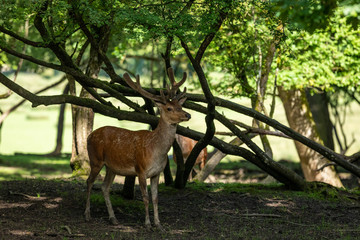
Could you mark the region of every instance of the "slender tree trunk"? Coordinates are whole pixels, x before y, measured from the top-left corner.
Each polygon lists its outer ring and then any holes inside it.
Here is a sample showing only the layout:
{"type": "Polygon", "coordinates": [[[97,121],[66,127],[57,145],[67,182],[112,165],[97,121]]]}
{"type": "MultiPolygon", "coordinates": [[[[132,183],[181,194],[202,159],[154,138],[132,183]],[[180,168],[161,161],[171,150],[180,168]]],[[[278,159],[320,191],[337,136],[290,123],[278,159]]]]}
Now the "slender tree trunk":
{"type": "Polygon", "coordinates": [[[167,163],[165,167],[164,172],[163,171],[164,175],[165,185],[168,186],[172,184],[173,184],[174,181],[172,175],[170,165],[169,157],[167,157],[167,163]]]}
{"type": "Polygon", "coordinates": [[[177,141],[175,140],[173,144],[173,153],[176,157],[176,162],[177,166],[175,182],[175,188],[179,189],[183,189],[185,186],[185,181],[186,181],[184,177],[185,167],[182,151],[177,141]]]}
{"type": "Polygon", "coordinates": [[[135,182],[136,176],[126,176],[125,179],[124,185],[121,194],[122,196],[127,199],[134,199],[135,194],[135,190],[134,185],[135,187],[135,182]]]}
{"type": "MultiPolygon", "coordinates": [[[[56,144],[55,149],[50,153],[46,155],[50,156],[58,156],[61,154],[62,148],[63,132],[64,126],[65,112],[66,104],[64,103],[60,105],[60,107],[58,120],[57,129],[57,133],[56,144]]],[[[63,94],[67,94],[69,91],[69,84],[67,84],[64,89],[63,94]]]]}
{"type": "MultiPolygon", "coordinates": [[[[305,92],[301,90],[285,90],[279,87],[279,94],[284,106],[290,128],[312,140],[321,143],[322,142],[318,134],[306,99],[305,92]]],[[[296,148],[299,156],[302,169],[306,180],[309,181],[317,181],[327,183],[337,187],[343,187],[338,175],[333,166],[325,167],[322,171],[317,170],[329,162],[328,160],[324,158],[318,153],[299,142],[295,142],[296,148]]]]}

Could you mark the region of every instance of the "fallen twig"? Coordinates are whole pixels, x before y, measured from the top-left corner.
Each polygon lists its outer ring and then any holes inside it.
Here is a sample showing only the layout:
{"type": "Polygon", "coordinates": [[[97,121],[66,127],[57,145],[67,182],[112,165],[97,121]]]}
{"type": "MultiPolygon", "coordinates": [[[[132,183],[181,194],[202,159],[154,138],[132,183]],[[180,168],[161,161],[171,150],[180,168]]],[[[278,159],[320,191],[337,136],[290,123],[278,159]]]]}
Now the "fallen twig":
{"type": "Polygon", "coordinates": [[[241,217],[258,217],[273,218],[279,218],[283,217],[281,215],[273,214],[260,214],[256,213],[250,214],[246,213],[248,214],[240,214],[241,217]]]}

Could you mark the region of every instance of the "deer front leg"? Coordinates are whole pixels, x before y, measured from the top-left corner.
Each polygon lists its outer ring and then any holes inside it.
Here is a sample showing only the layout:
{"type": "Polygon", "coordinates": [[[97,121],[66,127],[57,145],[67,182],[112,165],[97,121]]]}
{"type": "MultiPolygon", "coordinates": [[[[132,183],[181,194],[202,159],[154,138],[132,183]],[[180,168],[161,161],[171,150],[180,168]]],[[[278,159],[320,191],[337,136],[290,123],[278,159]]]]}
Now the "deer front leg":
{"type": "Polygon", "coordinates": [[[151,229],[151,224],[149,216],[149,198],[147,188],[147,184],[145,175],[138,175],[138,178],[141,191],[143,199],[143,200],[145,207],[145,226],[147,229],[151,229]]]}
{"type": "Polygon", "coordinates": [[[158,190],[159,176],[161,175],[158,175],[151,178],[151,189],[152,199],[154,211],[154,221],[155,225],[160,231],[164,231],[164,230],[160,223],[158,211],[158,190]]]}

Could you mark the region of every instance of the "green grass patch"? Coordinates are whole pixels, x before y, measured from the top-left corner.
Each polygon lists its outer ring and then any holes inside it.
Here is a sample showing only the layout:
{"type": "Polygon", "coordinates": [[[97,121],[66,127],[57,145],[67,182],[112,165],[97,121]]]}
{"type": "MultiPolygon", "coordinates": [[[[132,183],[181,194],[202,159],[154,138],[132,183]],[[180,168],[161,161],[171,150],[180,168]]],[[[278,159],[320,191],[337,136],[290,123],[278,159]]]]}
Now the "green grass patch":
{"type": "Polygon", "coordinates": [[[0,180],[17,180],[29,178],[55,178],[70,177],[72,173],[69,163],[69,157],[66,156],[62,157],[49,157],[37,155],[22,154],[20,155],[0,155],[0,180]]]}
{"type": "MultiPolygon", "coordinates": [[[[133,212],[145,211],[144,203],[142,201],[130,200],[125,199],[118,194],[110,193],[110,199],[113,207],[118,207],[124,211],[129,212],[133,212]]],[[[105,201],[102,193],[92,193],[90,199],[92,204],[99,206],[105,206],[105,201]]],[[[149,204],[149,208],[151,209],[153,205],[149,204]]]]}
{"type": "MultiPolygon", "coordinates": [[[[344,189],[340,189],[319,183],[314,183],[313,186],[304,191],[295,191],[287,189],[284,185],[279,183],[267,184],[253,183],[249,184],[239,183],[213,183],[193,182],[186,185],[186,191],[202,192],[206,193],[210,192],[214,193],[218,192],[222,194],[224,193],[228,194],[232,193],[247,194],[269,198],[284,198],[282,199],[300,198],[320,201],[335,202],[344,201],[357,199],[360,200],[360,194],[356,191],[352,191],[344,189]]],[[[171,192],[177,190],[173,188],[165,186],[162,183],[159,187],[160,191],[171,192]]]]}
{"type": "Polygon", "coordinates": [[[232,183],[213,183],[193,182],[195,183],[191,183],[187,184],[186,188],[191,189],[195,191],[208,192],[214,192],[237,193],[245,193],[258,194],[269,193],[275,191],[283,191],[284,189],[284,185],[282,184],[260,184],[254,183],[254,184],[232,183]]]}

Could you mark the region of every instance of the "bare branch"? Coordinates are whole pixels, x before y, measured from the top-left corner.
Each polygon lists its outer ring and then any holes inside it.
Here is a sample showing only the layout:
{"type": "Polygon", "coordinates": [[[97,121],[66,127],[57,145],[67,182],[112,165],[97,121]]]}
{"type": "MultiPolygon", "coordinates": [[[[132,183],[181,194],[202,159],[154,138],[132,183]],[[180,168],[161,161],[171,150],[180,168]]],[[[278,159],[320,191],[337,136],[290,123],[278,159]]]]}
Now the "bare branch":
{"type": "MultiPolygon", "coordinates": [[[[247,131],[243,131],[244,134],[253,133],[251,134],[262,135],[266,135],[282,137],[284,138],[291,139],[291,138],[284,134],[280,132],[267,130],[258,128],[251,128],[251,129],[247,131]]],[[[235,136],[236,135],[231,132],[215,132],[215,135],[231,136],[235,136]]]]}
{"type": "Polygon", "coordinates": [[[35,42],[30,40],[25,37],[20,36],[17,34],[11,31],[0,25],[0,32],[4,32],[3,33],[8,35],[22,42],[27,45],[34,46],[32,47],[37,47],[46,48],[47,46],[48,45],[42,42],[35,42]]]}
{"type": "MultiPolygon", "coordinates": [[[[0,125],[1,125],[8,115],[19,107],[24,103],[26,102],[26,99],[23,99],[18,103],[13,106],[8,110],[4,112],[3,113],[0,117],[0,125]]],[[[58,85],[63,82],[66,78],[64,75],[60,80],[35,92],[35,94],[38,94],[48,90],[58,85]]]]}
{"type": "MultiPolygon", "coordinates": [[[[19,59],[19,60],[16,71],[15,72],[13,81],[16,82],[17,77],[22,67],[23,61],[23,59],[19,59]]],[[[25,22],[24,31],[24,37],[26,38],[28,37],[29,27],[29,20],[28,18],[25,22]]],[[[12,92],[10,89],[7,93],[0,95],[0,99],[8,98],[12,93],[12,92]]],[[[26,43],[23,48],[22,53],[25,54],[27,47],[26,43]]],[[[0,25],[0,29],[1,31],[1,27],[0,25]]]]}
{"type": "Polygon", "coordinates": [[[65,69],[68,67],[55,64],[50,63],[40,60],[28,55],[20,53],[7,47],[3,45],[0,45],[0,49],[7,53],[17,57],[31,62],[39,65],[64,72],[64,68],[65,69]]]}
{"type": "MultiPolygon", "coordinates": [[[[249,116],[263,122],[276,129],[282,132],[286,135],[295,140],[300,142],[319,153],[329,160],[338,164],[338,165],[360,177],[360,168],[349,162],[344,159],[344,157],[330,149],[329,149],[322,145],[309,139],[302,135],[294,131],[290,128],[282,124],[277,121],[266,116],[252,109],[227,100],[216,97],[216,101],[217,106],[224,107],[245,115],[249,116]]],[[[206,97],[200,95],[194,94],[188,94],[187,96],[189,100],[207,103],[206,97]]],[[[193,109],[195,108],[188,100],[183,106],[193,109]]],[[[203,107],[199,108],[196,107],[196,111],[206,114],[207,111],[203,107]]],[[[216,117],[217,120],[217,114],[216,117]]]]}
{"type": "MultiPolygon", "coordinates": [[[[41,105],[50,105],[68,103],[84,107],[92,108],[95,112],[103,114],[103,115],[115,118],[119,120],[127,120],[156,125],[158,122],[158,118],[152,115],[145,113],[123,111],[111,106],[107,106],[93,100],[69,95],[42,96],[38,96],[28,91],[12,81],[2,74],[0,72],[0,82],[12,90],[19,95],[33,103],[33,107],[41,105]]],[[[248,150],[227,143],[215,137],[211,140],[210,144],[227,154],[231,154],[241,156],[250,161],[256,161],[256,156],[248,150]]],[[[182,135],[198,140],[202,138],[204,134],[184,127],[178,126],[177,132],[182,135]]]]}
{"type": "Polygon", "coordinates": [[[104,81],[97,79],[92,78],[82,73],[80,69],[76,68],[75,69],[67,66],[62,65],[58,65],[46,62],[32,57],[24,54],[19,53],[15,51],[4,46],[0,45],[0,49],[1,49],[8,53],[12,55],[32,62],[42,66],[61,71],[68,74],[72,76],[85,88],[92,87],[98,88],[102,89],[107,92],[114,97],[118,99],[130,107],[138,111],[143,112],[145,111],[136,104],[129,100],[120,93],[110,86],[110,84],[104,81]]]}

